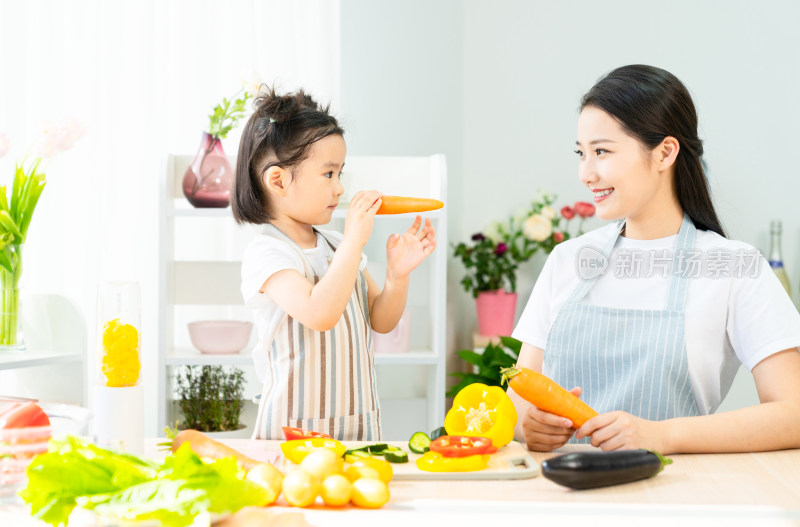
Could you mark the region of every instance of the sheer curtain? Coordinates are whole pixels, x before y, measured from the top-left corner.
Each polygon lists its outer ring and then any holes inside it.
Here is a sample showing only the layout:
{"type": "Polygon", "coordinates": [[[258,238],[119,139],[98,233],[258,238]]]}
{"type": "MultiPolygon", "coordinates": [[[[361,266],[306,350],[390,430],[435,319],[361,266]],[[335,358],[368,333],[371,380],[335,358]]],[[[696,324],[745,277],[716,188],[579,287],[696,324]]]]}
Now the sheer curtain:
{"type": "MultiPolygon", "coordinates": [[[[101,0],[0,0],[0,132],[10,136],[13,148],[0,162],[0,182],[9,183],[14,161],[20,158],[45,122],[72,116],[84,124],[88,133],[73,149],[54,158],[47,168],[48,182],[31,225],[25,250],[23,284],[27,293],[44,292],[64,294],[77,303],[85,313],[91,356],[95,348],[95,308],[97,284],[104,279],[138,280],[142,288],[144,367],[152,372],[157,346],[158,198],[167,152],[194,154],[211,109],[225,96],[230,98],[254,72],[265,82],[286,90],[304,87],[335,110],[339,101],[339,2],[327,0],[197,0],[185,1],[143,0],[120,2],[101,0]]],[[[229,154],[237,152],[239,126],[223,144],[229,154]]],[[[153,398],[155,379],[144,378],[146,394],[153,398]]]]}

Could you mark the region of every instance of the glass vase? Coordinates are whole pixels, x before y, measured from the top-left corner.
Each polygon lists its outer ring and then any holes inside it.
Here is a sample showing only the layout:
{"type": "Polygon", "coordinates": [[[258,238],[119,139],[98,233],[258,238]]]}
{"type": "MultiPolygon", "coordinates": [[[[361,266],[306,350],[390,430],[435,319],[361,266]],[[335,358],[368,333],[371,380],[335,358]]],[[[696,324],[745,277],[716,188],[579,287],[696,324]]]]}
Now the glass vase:
{"type": "Polygon", "coordinates": [[[0,265],[0,293],[2,297],[2,304],[0,308],[0,351],[19,351],[25,349],[22,331],[20,304],[20,292],[19,283],[22,272],[22,252],[23,246],[19,244],[7,244],[0,252],[0,258],[2,258],[2,265],[0,265]]]}
{"type": "Polygon", "coordinates": [[[188,201],[196,208],[226,208],[230,202],[230,193],[234,173],[223,150],[220,139],[207,133],[203,132],[198,150],[191,164],[186,170],[182,184],[183,192],[188,201]]]}

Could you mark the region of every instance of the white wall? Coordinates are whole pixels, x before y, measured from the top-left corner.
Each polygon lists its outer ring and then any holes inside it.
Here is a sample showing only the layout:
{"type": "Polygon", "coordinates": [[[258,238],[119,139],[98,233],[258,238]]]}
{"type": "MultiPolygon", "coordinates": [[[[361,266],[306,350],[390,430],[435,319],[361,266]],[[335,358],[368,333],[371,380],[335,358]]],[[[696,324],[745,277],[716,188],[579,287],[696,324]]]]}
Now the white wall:
{"type": "MultiPolygon", "coordinates": [[[[716,207],[730,237],[746,241],[767,253],[769,221],[776,217],[784,220],[784,255],[796,299],[800,282],[800,218],[795,212],[800,190],[800,175],[793,152],[800,136],[796,123],[800,120],[800,35],[795,26],[800,17],[800,3],[789,0],[751,1],[711,1],[677,0],[667,4],[631,0],[554,2],[541,0],[471,0],[442,2],[342,0],[342,107],[349,129],[348,142],[351,154],[423,154],[441,150],[449,156],[449,239],[457,243],[493,220],[505,217],[542,187],[559,195],[558,205],[590,197],[578,180],[573,148],[579,99],[603,73],[623,64],[648,63],[670,70],[686,84],[696,103],[716,207]]],[[[460,289],[461,266],[453,260],[449,266],[450,350],[468,345],[474,317],[473,300],[460,289]]],[[[539,258],[525,267],[519,286],[521,311],[543,259],[539,258]]]]}

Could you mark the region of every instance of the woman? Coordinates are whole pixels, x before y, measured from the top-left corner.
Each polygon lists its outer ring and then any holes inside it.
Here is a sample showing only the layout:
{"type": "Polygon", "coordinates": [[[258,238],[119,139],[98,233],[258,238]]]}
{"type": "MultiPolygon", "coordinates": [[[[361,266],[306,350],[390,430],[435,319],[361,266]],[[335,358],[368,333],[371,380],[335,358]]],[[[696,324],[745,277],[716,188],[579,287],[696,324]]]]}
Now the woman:
{"type": "Polygon", "coordinates": [[[516,434],[531,450],[550,451],[574,437],[606,450],[644,448],[666,453],[759,451],[800,447],[800,315],[763,258],[748,244],[726,239],[712,204],[702,162],[703,145],[697,134],[697,117],[692,99],[681,82],[669,72],[650,66],[635,65],[618,68],[601,79],[582,99],[577,145],[580,178],[593,194],[599,218],[618,221],[557,246],[546,263],[513,336],[523,342],[518,365],[542,372],[569,389],[600,413],[575,431],[570,420],[539,410],[508,390],[520,414],[516,434]],[[752,370],[761,405],[714,415],[729,389],[740,363],[752,370]]]}

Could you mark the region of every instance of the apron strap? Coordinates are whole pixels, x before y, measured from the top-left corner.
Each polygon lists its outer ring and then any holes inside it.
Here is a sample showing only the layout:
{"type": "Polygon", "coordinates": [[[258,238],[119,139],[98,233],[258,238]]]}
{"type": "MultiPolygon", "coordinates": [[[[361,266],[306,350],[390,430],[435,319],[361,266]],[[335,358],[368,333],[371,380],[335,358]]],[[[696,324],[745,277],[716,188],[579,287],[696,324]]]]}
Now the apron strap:
{"type": "MultiPolygon", "coordinates": [[[[579,282],[568,299],[566,303],[578,303],[584,298],[599,277],[603,273],[599,273],[591,278],[581,278],[579,282]]],[[[625,224],[625,219],[618,221],[615,234],[611,237],[610,237],[602,251],[602,255],[607,265],[610,260],[610,254],[625,224]]]]}
{"type": "Polygon", "coordinates": [[[667,310],[677,311],[683,309],[687,295],[688,287],[691,278],[690,273],[693,267],[686,265],[686,259],[690,257],[694,249],[696,237],[696,228],[694,224],[686,213],[684,216],[678,236],[676,241],[675,250],[672,261],[672,271],[670,275],[667,300],[666,305],[667,310]]]}

